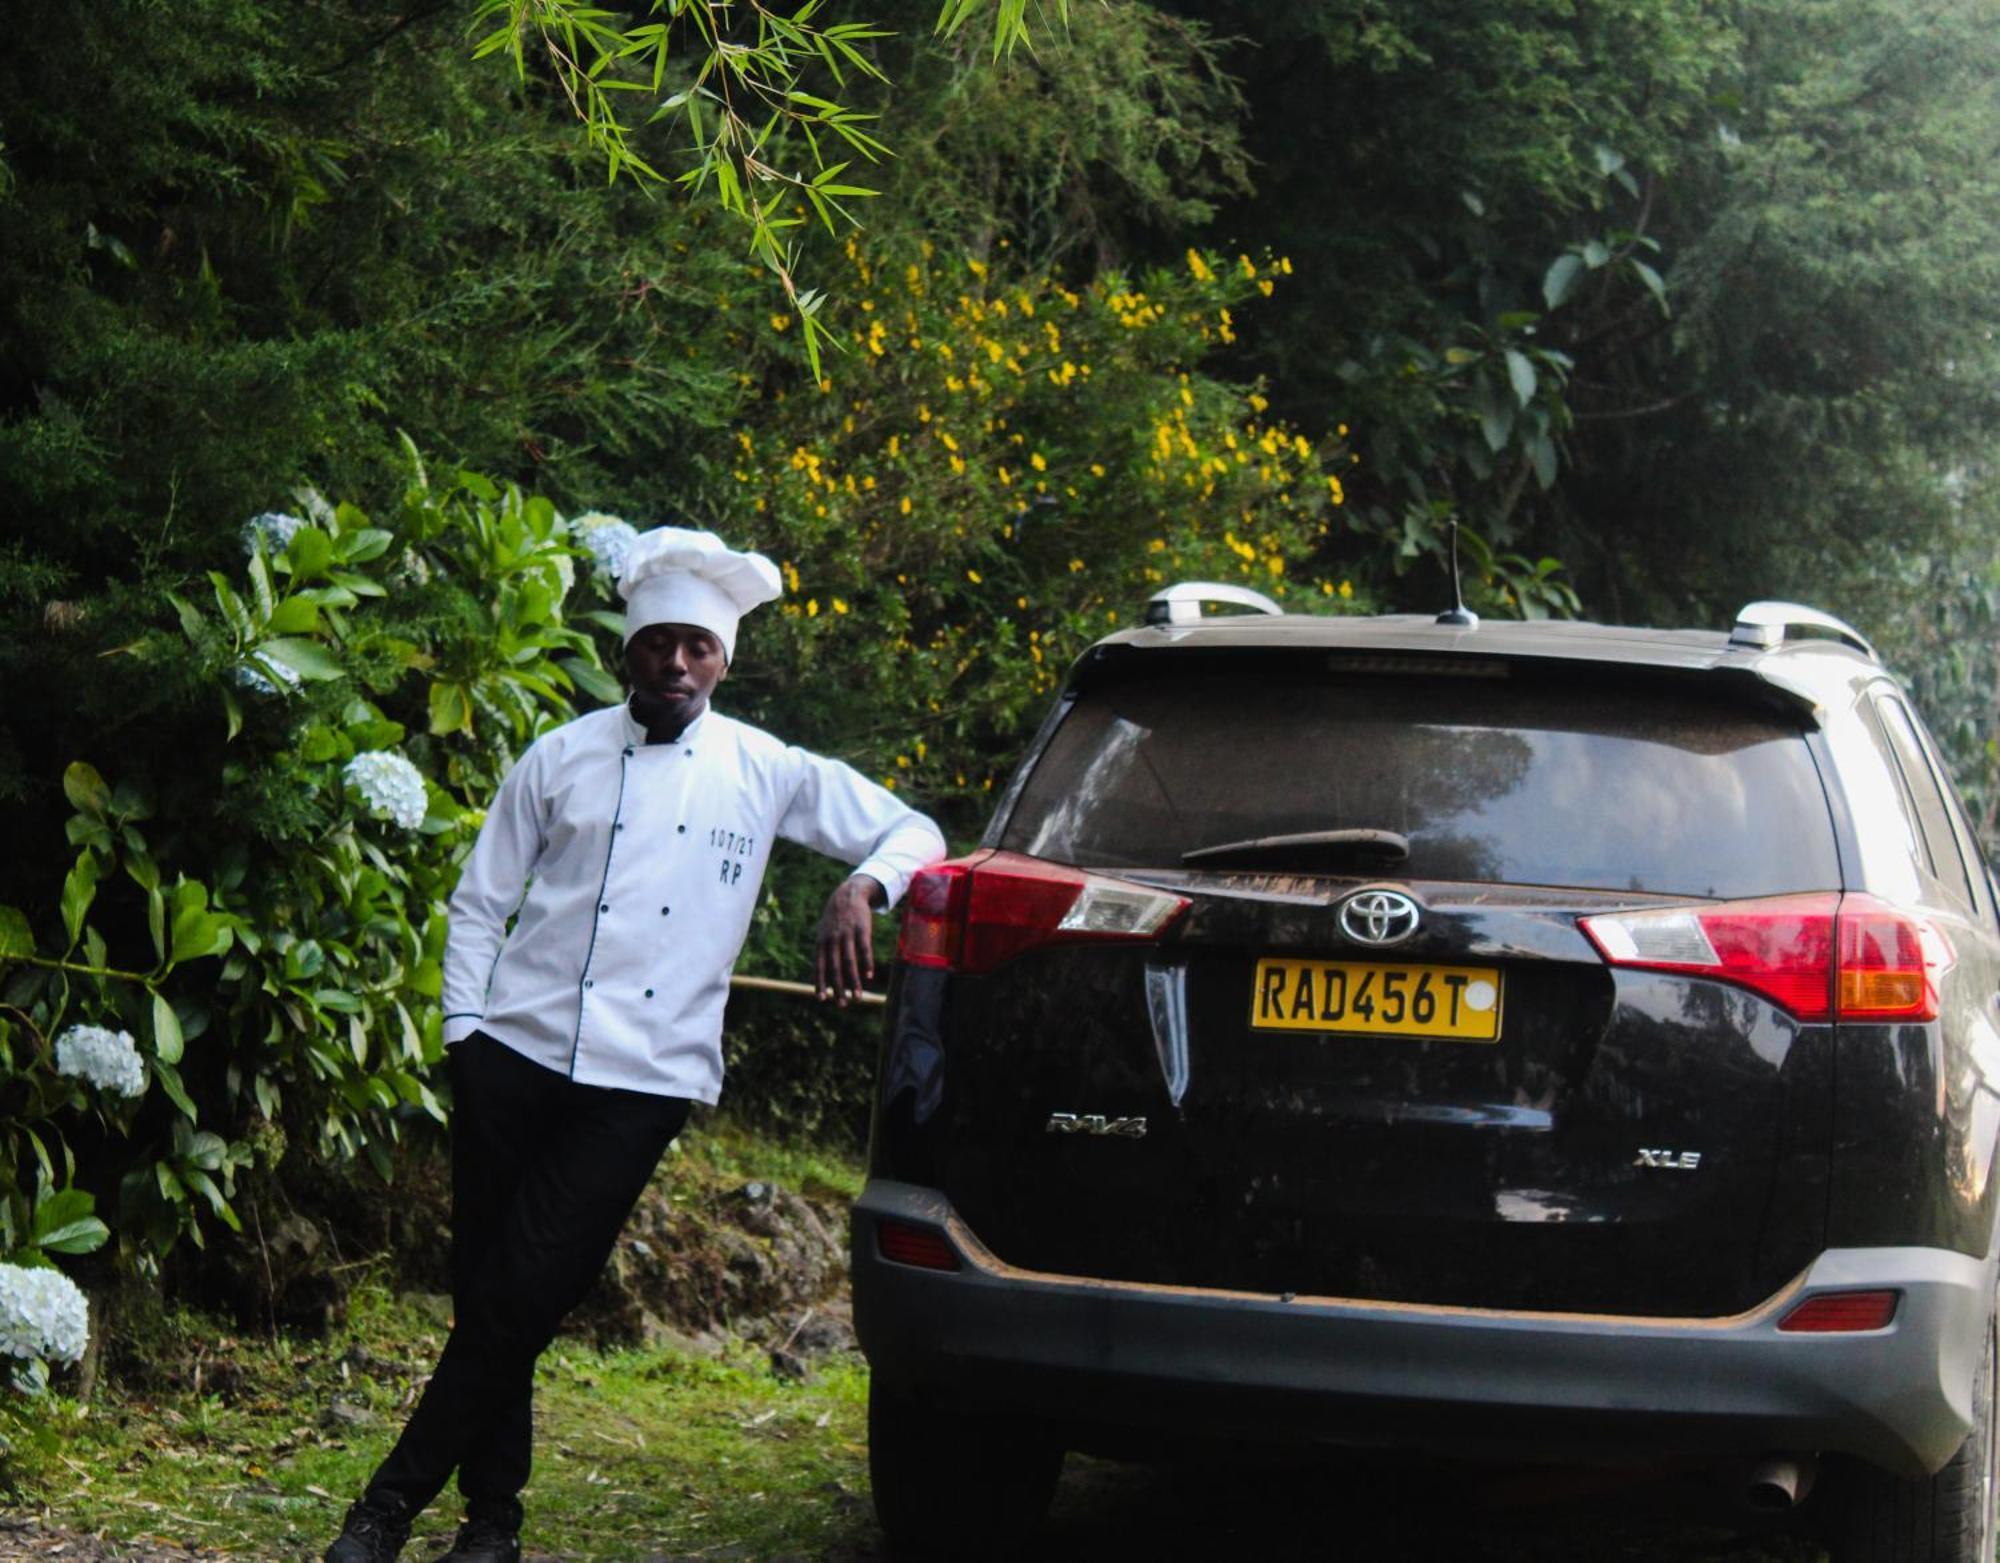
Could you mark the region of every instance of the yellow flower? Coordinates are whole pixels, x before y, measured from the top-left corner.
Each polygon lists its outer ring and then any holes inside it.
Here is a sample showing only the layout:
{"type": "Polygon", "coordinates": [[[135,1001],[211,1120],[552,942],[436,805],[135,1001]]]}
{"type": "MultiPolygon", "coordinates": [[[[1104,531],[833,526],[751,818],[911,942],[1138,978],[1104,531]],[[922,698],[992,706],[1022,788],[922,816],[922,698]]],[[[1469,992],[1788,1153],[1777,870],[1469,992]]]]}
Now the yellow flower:
{"type": "Polygon", "coordinates": [[[901,498],[899,506],[900,513],[906,516],[912,513],[912,502],[910,496],[906,495],[901,498]]]}
{"type": "Polygon", "coordinates": [[[1205,283],[1213,280],[1213,272],[1202,255],[1195,249],[1191,247],[1186,254],[1188,268],[1196,281],[1205,283]]]}
{"type": "Polygon", "coordinates": [[[1350,581],[1344,580],[1340,583],[1338,590],[1339,595],[1344,599],[1352,598],[1353,594],[1353,588],[1350,581]]]}
{"type": "Polygon", "coordinates": [[[1018,596],[1016,600],[1016,605],[1018,609],[1025,609],[1028,605],[1028,599],[1024,596],[1018,596]]]}
{"type": "Polygon", "coordinates": [[[980,584],[984,581],[982,575],[976,570],[972,569],[968,569],[966,573],[969,580],[974,584],[980,584]]]}
{"type": "Polygon", "coordinates": [[[816,599],[808,599],[806,606],[806,613],[808,617],[817,617],[819,610],[819,606],[816,599]]]}
{"type": "Polygon", "coordinates": [[[1239,254],[1238,265],[1246,279],[1255,279],[1257,275],[1257,268],[1246,254],[1239,254]]]}
{"type": "Polygon", "coordinates": [[[1038,452],[1030,453],[1030,463],[1034,470],[1040,472],[1047,470],[1047,463],[1044,457],[1038,452]]]}
{"type": "Polygon", "coordinates": [[[1083,571],[1086,567],[1083,561],[1079,558],[1072,558],[1069,562],[1068,567],[1071,573],[1075,573],[1083,571]]]}
{"type": "Polygon", "coordinates": [[[1260,394],[1252,393],[1247,400],[1255,413],[1261,414],[1269,408],[1269,401],[1260,394]]]}
{"type": "Polygon", "coordinates": [[[792,323],[791,315],[780,313],[774,313],[769,316],[770,325],[774,331],[782,332],[788,329],[792,323]]]}
{"type": "Polygon", "coordinates": [[[1106,469],[1102,464],[1094,462],[1090,464],[1089,470],[1094,477],[1103,478],[1106,474],[1106,469]]]}
{"type": "Polygon", "coordinates": [[[830,600],[834,613],[843,615],[849,612],[848,606],[844,600],[835,597],[830,600]]]}

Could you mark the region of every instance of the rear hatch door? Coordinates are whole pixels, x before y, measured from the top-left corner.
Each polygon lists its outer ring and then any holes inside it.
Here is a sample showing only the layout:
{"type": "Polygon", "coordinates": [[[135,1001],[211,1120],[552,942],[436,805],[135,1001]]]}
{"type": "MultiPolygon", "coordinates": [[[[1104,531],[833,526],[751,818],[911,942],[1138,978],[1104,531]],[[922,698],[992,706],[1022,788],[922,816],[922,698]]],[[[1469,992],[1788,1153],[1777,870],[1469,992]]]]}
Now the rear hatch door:
{"type": "Polygon", "coordinates": [[[999,1257],[1030,1268],[1135,1281],[1441,1304],[1714,1316],[1749,1307],[1794,1274],[1823,1243],[1829,1098],[1827,1033],[1738,985],[1607,967],[1578,925],[1590,913],[1839,889],[1833,827],[1802,719],[1686,677],[1660,680],[1488,662],[1352,665],[1314,657],[1168,658],[1085,688],[1042,753],[996,837],[1000,850],[1184,895],[1188,911],[1156,939],[1030,948],[988,974],[955,976],[942,994],[947,1084],[936,1141],[947,1194],[999,1257]]]}

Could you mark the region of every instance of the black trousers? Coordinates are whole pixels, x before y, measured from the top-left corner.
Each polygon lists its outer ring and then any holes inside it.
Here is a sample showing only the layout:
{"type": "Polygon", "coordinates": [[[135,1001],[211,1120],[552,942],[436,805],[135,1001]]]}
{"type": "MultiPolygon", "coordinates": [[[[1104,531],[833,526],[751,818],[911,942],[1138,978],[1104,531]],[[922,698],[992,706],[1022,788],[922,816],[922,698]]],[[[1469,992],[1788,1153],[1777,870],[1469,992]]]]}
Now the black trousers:
{"type": "Polygon", "coordinates": [[[691,1109],[687,1099],[575,1083],[478,1032],[448,1050],[454,1101],[452,1155],[454,1324],[436,1369],[396,1446],[368,1484],[368,1498],[398,1502],[412,1514],[438,1496],[454,1471],[471,1514],[518,1525],[520,1493],[531,1470],[533,1366],[565,1315],[584,1297],[602,1269],[623,1223],[691,1109]]]}

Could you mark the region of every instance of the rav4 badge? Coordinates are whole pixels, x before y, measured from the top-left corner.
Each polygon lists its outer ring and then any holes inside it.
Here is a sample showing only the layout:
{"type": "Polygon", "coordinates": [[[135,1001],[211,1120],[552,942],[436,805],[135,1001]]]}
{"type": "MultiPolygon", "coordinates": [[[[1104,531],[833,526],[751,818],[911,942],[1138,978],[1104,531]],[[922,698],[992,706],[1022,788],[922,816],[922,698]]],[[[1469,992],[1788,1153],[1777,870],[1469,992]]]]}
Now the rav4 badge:
{"type": "Polygon", "coordinates": [[[1147,1119],[1143,1116],[1110,1118],[1099,1114],[1084,1115],[1062,1112],[1051,1113],[1046,1125],[1046,1132],[1058,1134],[1082,1134],[1142,1139],[1147,1131],[1147,1119]]]}

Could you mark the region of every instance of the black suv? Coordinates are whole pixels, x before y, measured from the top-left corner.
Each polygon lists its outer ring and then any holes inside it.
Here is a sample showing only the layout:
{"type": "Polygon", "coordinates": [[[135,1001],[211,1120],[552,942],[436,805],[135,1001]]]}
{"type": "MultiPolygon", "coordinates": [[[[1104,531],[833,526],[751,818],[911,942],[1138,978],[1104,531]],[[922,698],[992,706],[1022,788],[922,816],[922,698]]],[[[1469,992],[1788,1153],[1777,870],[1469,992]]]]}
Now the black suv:
{"type": "Polygon", "coordinates": [[[1065,1449],[1144,1454],[1193,1437],[1638,1463],[1695,1456],[1732,1475],[1749,1503],[1820,1518],[1837,1559],[1994,1558],[1995,1147],[2000,1131],[2000,937],[1989,870],[1930,739],[1866,641],[1838,620],[1787,604],[1752,604],[1731,633],[1424,618],[1201,617],[1195,584],[1156,598],[1146,627],[1109,636],[1079,660],[975,852],[918,876],[904,918],[865,1189],[853,1219],[855,1321],[871,1366],[871,1464],[878,1515],[897,1544],[1012,1535],[1039,1519],[1065,1449]]]}

